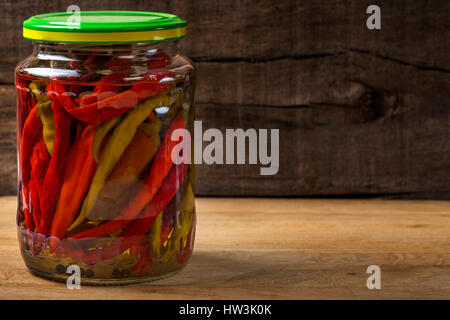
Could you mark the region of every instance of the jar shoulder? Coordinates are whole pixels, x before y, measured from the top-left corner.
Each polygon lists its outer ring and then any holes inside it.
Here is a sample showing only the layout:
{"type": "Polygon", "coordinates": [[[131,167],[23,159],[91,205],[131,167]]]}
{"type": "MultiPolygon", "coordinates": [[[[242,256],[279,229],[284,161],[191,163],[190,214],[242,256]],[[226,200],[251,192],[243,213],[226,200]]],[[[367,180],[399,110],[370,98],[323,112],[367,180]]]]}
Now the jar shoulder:
{"type": "Polygon", "coordinates": [[[44,79],[48,78],[55,79],[66,79],[79,80],[99,78],[108,75],[122,75],[130,81],[135,81],[149,73],[164,70],[173,72],[174,76],[179,79],[189,75],[192,78],[195,74],[195,68],[193,62],[188,58],[177,52],[170,47],[158,46],[151,46],[142,48],[131,46],[126,47],[120,46],[114,46],[97,48],[75,48],[43,45],[41,46],[35,46],[33,53],[29,56],[18,63],[15,72],[17,74],[44,79]]]}

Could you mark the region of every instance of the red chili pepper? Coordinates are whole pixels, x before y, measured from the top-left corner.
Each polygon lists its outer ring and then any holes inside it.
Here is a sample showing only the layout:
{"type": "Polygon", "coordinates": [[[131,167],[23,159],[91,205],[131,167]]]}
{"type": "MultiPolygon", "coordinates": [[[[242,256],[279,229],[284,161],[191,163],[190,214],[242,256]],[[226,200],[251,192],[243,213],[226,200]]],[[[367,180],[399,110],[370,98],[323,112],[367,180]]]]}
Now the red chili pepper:
{"type": "MultiPolygon", "coordinates": [[[[102,249],[90,250],[87,252],[78,250],[73,247],[73,243],[85,240],[76,240],[78,237],[68,238],[69,242],[59,247],[56,251],[61,255],[66,255],[71,257],[76,260],[82,261],[88,264],[92,264],[99,261],[113,258],[133,245],[139,244],[143,241],[143,237],[155,219],[158,213],[162,211],[172,199],[183,182],[187,169],[187,164],[181,164],[172,168],[170,173],[160,190],[151,202],[143,210],[139,218],[130,222],[116,239],[107,247],[102,249]]],[[[151,264],[146,266],[150,268],[151,264]]],[[[95,234],[93,237],[97,237],[95,234]]]]}
{"type": "Polygon", "coordinates": [[[35,105],[29,114],[24,124],[21,135],[19,148],[20,150],[20,156],[21,178],[22,183],[28,183],[30,176],[30,164],[29,160],[31,155],[33,146],[37,138],[42,130],[42,123],[39,117],[37,110],[37,105],[35,105]]]}
{"type": "Polygon", "coordinates": [[[96,262],[113,258],[122,253],[129,248],[141,243],[142,241],[142,237],[130,237],[128,238],[117,238],[112,244],[107,247],[99,249],[95,249],[86,251],[80,248],[81,244],[77,242],[85,240],[70,240],[70,238],[64,240],[59,242],[57,247],[55,250],[56,255],[63,257],[70,257],[74,260],[80,261],[92,266],[96,262]]]}
{"type": "Polygon", "coordinates": [[[44,179],[42,195],[40,199],[41,219],[38,231],[42,234],[47,235],[49,234],[52,220],[56,204],[62,182],[66,154],[69,147],[71,119],[59,102],[52,90],[52,82],[50,82],[47,90],[52,101],[52,107],[54,115],[55,125],[55,137],[54,148],[47,172],[44,179]]]}
{"type": "Polygon", "coordinates": [[[183,181],[187,170],[187,164],[183,163],[173,167],[160,189],[153,199],[142,211],[138,218],[128,223],[124,230],[120,235],[121,237],[136,236],[144,235],[151,226],[157,216],[169,203],[175,195],[183,181]]]}
{"type": "MultiPolygon", "coordinates": [[[[161,189],[149,205],[143,210],[139,219],[133,221],[127,225],[122,233],[115,239],[111,245],[105,248],[94,251],[90,251],[86,253],[73,253],[82,261],[92,264],[96,262],[112,258],[126,250],[131,246],[138,246],[140,254],[140,260],[137,265],[132,268],[132,270],[140,269],[139,275],[145,274],[150,268],[152,264],[152,253],[149,248],[145,245],[144,236],[146,232],[151,226],[156,217],[167,205],[175,195],[183,180],[187,169],[187,165],[182,164],[172,168],[170,173],[161,189]]],[[[70,256],[74,259],[76,257],[70,256]]]]}
{"type": "Polygon", "coordinates": [[[122,73],[124,72],[128,73],[130,65],[130,59],[121,57],[122,56],[115,56],[110,60],[105,63],[106,67],[111,70],[115,73],[122,73]]]}
{"type": "Polygon", "coordinates": [[[147,257],[147,251],[146,251],[144,246],[140,245],[139,248],[140,249],[135,249],[134,252],[132,252],[135,256],[139,256],[139,261],[137,264],[130,268],[130,270],[138,270],[143,267],[144,264],[147,257]]]}
{"type": "Polygon", "coordinates": [[[42,131],[42,123],[37,112],[37,105],[35,105],[28,115],[23,126],[19,144],[20,164],[20,175],[22,200],[26,230],[34,231],[35,225],[31,212],[32,208],[29,207],[30,202],[29,200],[32,195],[29,188],[29,183],[31,172],[30,158],[32,154],[35,141],[42,131]]]}
{"type": "Polygon", "coordinates": [[[16,89],[18,94],[17,105],[17,109],[19,112],[18,120],[19,128],[22,128],[30,111],[34,105],[34,102],[32,105],[32,99],[33,98],[28,95],[28,82],[18,77],[16,77],[16,89]]]}
{"type": "Polygon", "coordinates": [[[100,124],[119,116],[134,107],[140,102],[151,96],[162,93],[170,84],[173,76],[172,72],[164,70],[158,70],[150,72],[144,76],[142,80],[137,81],[130,89],[108,98],[78,108],[72,99],[67,93],[62,85],[54,84],[53,88],[58,95],[59,101],[72,116],[79,120],[89,124],[100,124]]]}
{"type": "Polygon", "coordinates": [[[31,170],[31,178],[38,183],[36,185],[40,188],[43,184],[44,177],[49,164],[50,158],[44,139],[41,137],[35,144],[33,148],[33,152],[30,161],[32,169],[31,170]]]}
{"type": "Polygon", "coordinates": [[[164,220],[161,229],[161,243],[164,244],[169,238],[170,233],[172,229],[172,225],[170,222],[170,220],[164,220]]]}
{"type": "Polygon", "coordinates": [[[38,188],[35,182],[32,178],[29,183],[29,191],[31,203],[31,212],[34,225],[36,229],[38,229],[40,221],[40,210],[39,205],[38,188]]]}
{"type": "Polygon", "coordinates": [[[38,230],[40,221],[40,213],[38,193],[38,188],[36,185],[36,181],[32,178],[31,178],[28,185],[29,189],[29,195],[31,202],[31,212],[30,208],[26,208],[25,213],[25,217],[27,225],[28,225],[27,219],[30,219],[30,212],[31,214],[31,219],[33,219],[32,223],[29,225],[32,229],[26,228],[33,233],[29,233],[29,244],[32,254],[35,255],[39,253],[39,239],[33,231],[38,230]]]}
{"type": "Polygon", "coordinates": [[[142,239],[139,243],[134,246],[135,248],[132,252],[135,256],[139,256],[139,261],[137,264],[130,268],[130,270],[140,270],[138,274],[140,275],[144,275],[150,268],[152,264],[152,257],[153,255],[150,248],[147,247],[145,243],[144,237],[142,237],[142,239]]]}
{"type": "Polygon", "coordinates": [[[30,193],[28,189],[28,186],[22,186],[23,198],[24,207],[23,209],[25,221],[25,226],[28,231],[34,231],[35,227],[34,221],[31,213],[31,209],[29,206],[29,201],[30,193]]]}
{"type": "Polygon", "coordinates": [[[32,213],[36,228],[40,227],[39,226],[41,217],[40,212],[39,200],[41,196],[42,192],[42,188],[43,182],[50,160],[48,152],[44,139],[41,137],[34,145],[32,154],[30,158],[31,168],[31,178],[29,182],[29,187],[32,206],[32,213]]]}
{"type": "MultiPolygon", "coordinates": [[[[171,139],[172,133],[177,129],[185,128],[185,120],[181,117],[174,120],[173,121],[167,131],[160,148],[155,156],[150,172],[143,185],[136,197],[131,200],[127,207],[118,214],[114,219],[99,226],[85,231],[73,236],[74,239],[77,239],[93,237],[98,237],[112,233],[123,227],[137,216],[141,211],[153,198],[162,184],[164,179],[168,174],[172,166],[171,154],[173,149],[179,142],[171,139]]],[[[170,185],[171,183],[166,183],[170,185]]]]}
{"type": "Polygon", "coordinates": [[[83,95],[80,99],[80,107],[94,103],[101,100],[109,98],[113,96],[121,91],[121,86],[117,85],[121,83],[124,79],[124,75],[111,74],[101,78],[96,84],[94,91],[90,94],[83,95]],[[116,82],[116,85],[112,84],[116,82]]]}
{"type": "Polygon", "coordinates": [[[95,171],[95,162],[91,151],[95,130],[94,126],[87,126],[80,132],[70,150],[67,159],[68,165],[65,167],[62,186],[57,206],[53,220],[50,233],[50,248],[54,249],[57,243],[55,242],[54,237],[61,239],[65,236],[67,228],[72,222],[76,215],[90,184],[95,171]]]}
{"type": "Polygon", "coordinates": [[[79,60],[72,60],[68,62],[68,66],[72,69],[74,70],[78,70],[82,68],[83,66],[83,61],[79,60]]]}
{"type": "Polygon", "coordinates": [[[148,68],[150,69],[154,69],[163,68],[168,64],[171,62],[171,58],[163,51],[159,50],[151,56],[149,61],[148,64],[148,68]]]}
{"type": "Polygon", "coordinates": [[[87,70],[92,71],[97,71],[95,70],[96,65],[95,61],[97,58],[97,52],[93,52],[93,53],[89,55],[87,59],[83,62],[83,65],[87,70]]]}
{"type": "Polygon", "coordinates": [[[89,81],[97,75],[97,73],[92,71],[88,73],[83,75],[83,76],[72,79],[75,81],[77,81],[77,84],[73,84],[69,86],[69,90],[68,91],[77,99],[79,94],[81,93],[84,87],[81,83],[88,81],[89,81]]]}
{"type": "Polygon", "coordinates": [[[152,252],[147,250],[145,250],[146,254],[144,262],[142,265],[140,270],[138,274],[141,276],[147,273],[150,268],[151,268],[153,260],[152,259],[152,252]]]}

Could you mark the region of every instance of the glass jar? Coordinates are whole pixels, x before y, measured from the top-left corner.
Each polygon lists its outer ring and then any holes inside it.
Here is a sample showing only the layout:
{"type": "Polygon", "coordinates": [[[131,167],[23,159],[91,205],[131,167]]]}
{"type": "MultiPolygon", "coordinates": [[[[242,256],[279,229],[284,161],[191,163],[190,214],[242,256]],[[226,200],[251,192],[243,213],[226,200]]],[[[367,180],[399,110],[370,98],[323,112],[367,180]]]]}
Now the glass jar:
{"type": "Polygon", "coordinates": [[[18,145],[18,209],[17,220],[20,248],[25,263],[34,274],[62,282],[79,271],[82,284],[118,284],[142,282],[166,277],[182,269],[192,252],[196,221],[194,201],[194,168],[189,161],[173,161],[191,154],[191,132],[193,132],[195,73],[192,63],[177,52],[177,41],[185,35],[185,21],[173,15],[154,12],[79,12],[75,18],[69,13],[57,13],[34,16],[24,22],[24,37],[35,41],[32,55],[20,62],[16,69],[18,145]]]}

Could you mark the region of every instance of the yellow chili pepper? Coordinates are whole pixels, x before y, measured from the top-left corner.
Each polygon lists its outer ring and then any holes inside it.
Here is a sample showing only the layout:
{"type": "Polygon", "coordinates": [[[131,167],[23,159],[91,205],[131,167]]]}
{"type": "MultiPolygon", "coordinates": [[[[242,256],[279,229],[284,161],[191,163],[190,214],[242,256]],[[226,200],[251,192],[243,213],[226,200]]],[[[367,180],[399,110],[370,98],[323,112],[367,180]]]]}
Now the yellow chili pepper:
{"type": "MultiPolygon", "coordinates": [[[[185,194],[180,202],[177,207],[177,217],[174,224],[171,235],[167,243],[166,248],[162,257],[161,258],[162,263],[167,263],[176,253],[180,251],[181,247],[181,242],[187,241],[186,240],[191,228],[192,220],[195,208],[194,195],[193,189],[190,183],[188,183],[186,189],[185,194]]],[[[159,215],[162,217],[162,214],[159,215]]]]}
{"type": "Polygon", "coordinates": [[[150,122],[145,122],[140,125],[133,138],[106,181],[104,186],[98,196],[94,206],[88,215],[89,219],[98,220],[104,220],[113,219],[127,204],[136,188],[140,183],[139,178],[142,172],[152,160],[160,145],[160,138],[159,133],[161,126],[160,118],[156,118],[150,122]]]}
{"type": "Polygon", "coordinates": [[[37,111],[43,125],[43,129],[42,133],[45,144],[50,155],[53,153],[53,149],[55,140],[55,123],[53,115],[52,104],[51,100],[43,103],[38,103],[37,107],[37,111]]]}
{"type": "Polygon", "coordinates": [[[152,110],[160,106],[169,105],[170,101],[167,95],[157,95],[146,100],[127,113],[121,122],[115,128],[108,140],[103,151],[99,164],[93,179],[88,193],[83,203],[79,216],[68,229],[68,232],[83,222],[94,205],[97,199],[99,193],[103,187],[107,178],[112,171],[127,147],[132,140],[139,126],[150,114],[152,110]]]}
{"type": "Polygon", "coordinates": [[[53,153],[53,150],[55,138],[55,124],[51,100],[42,92],[40,85],[46,85],[42,83],[38,83],[32,82],[29,85],[30,90],[35,97],[37,102],[37,112],[42,123],[43,127],[43,138],[48,151],[50,155],[53,153]]]}
{"type": "Polygon", "coordinates": [[[163,216],[163,212],[160,212],[157,217],[153,223],[150,229],[150,244],[153,255],[158,258],[160,257],[161,237],[161,232],[163,216]]]}
{"type": "Polygon", "coordinates": [[[98,156],[100,147],[104,139],[104,138],[108,133],[110,131],[119,123],[122,118],[122,116],[121,116],[114,118],[100,125],[95,134],[94,139],[92,146],[92,150],[94,159],[97,164],[99,161],[98,156]]]}
{"type": "Polygon", "coordinates": [[[28,86],[30,90],[35,97],[37,102],[39,103],[43,103],[49,101],[50,99],[42,92],[42,88],[46,87],[44,86],[46,85],[42,82],[38,83],[34,82],[30,82],[30,83],[28,86]]]}

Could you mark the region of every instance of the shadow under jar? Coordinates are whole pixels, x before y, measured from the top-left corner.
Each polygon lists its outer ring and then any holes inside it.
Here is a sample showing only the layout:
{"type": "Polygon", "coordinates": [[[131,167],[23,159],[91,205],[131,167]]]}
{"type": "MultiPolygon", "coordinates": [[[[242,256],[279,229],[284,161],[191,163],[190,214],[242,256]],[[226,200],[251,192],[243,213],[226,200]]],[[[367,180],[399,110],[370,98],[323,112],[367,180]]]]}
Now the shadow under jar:
{"type": "Polygon", "coordinates": [[[24,37],[35,41],[33,53],[16,67],[18,146],[18,207],[17,220],[20,249],[27,266],[34,274],[57,281],[65,281],[78,266],[83,284],[121,284],[142,282],[166,277],[182,269],[192,252],[195,233],[196,218],[194,200],[194,167],[186,161],[173,161],[190,157],[194,110],[195,71],[191,62],[177,52],[177,41],[185,35],[186,22],[174,15],[144,12],[80,12],[78,25],[74,27],[69,13],[56,13],[34,16],[24,22],[24,37]]]}

